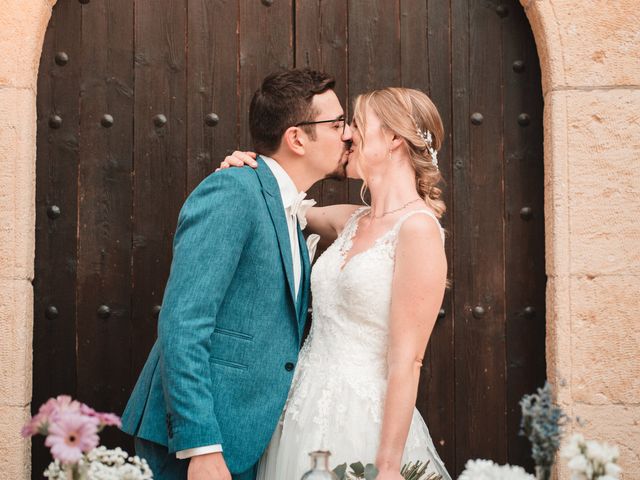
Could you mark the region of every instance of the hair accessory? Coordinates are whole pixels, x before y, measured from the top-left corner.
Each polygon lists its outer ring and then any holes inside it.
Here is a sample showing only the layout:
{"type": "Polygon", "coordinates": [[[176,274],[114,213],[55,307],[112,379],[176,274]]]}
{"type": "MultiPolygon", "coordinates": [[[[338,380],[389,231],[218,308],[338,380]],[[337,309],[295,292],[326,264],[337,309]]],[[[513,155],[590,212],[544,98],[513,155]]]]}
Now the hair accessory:
{"type": "Polygon", "coordinates": [[[426,145],[431,157],[431,161],[434,166],[438,169],[437,151],[433,147],[432,139],[432,135],[429,130],[423,131],[418,127],[416,131],[418,135],[422,138],[426,145]]]}

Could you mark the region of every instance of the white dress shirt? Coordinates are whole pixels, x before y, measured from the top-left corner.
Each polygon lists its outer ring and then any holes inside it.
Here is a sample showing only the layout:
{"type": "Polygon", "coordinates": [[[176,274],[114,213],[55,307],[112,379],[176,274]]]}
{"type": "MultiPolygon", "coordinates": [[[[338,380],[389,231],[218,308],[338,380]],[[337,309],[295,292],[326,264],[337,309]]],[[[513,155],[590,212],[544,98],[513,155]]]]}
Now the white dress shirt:
{"type": "MultiPolygon", "coordinates": [[[[299,193],[293,181],[284,169],[272,158],[261,156],[273,174],[278,184],[280,190],[282,201],[285,211],[285,215],[287,222],[293,262],[294,284],[296,300],[299,291],[302,268],[297,228],[298,224],[297,217],[290,212],[290,208],[298,196],[299,193]]],[[[192,448],[176,452],[177,459],[186,459],[194,456],[222,452],[222,447],[219,443],[215,445],[192,448]]],[[[309,247],[314,251],[318,238],[314,236],[308,240],[309,247]]],[[[311,250],[309,255],[312,257],[311,250]]]]}

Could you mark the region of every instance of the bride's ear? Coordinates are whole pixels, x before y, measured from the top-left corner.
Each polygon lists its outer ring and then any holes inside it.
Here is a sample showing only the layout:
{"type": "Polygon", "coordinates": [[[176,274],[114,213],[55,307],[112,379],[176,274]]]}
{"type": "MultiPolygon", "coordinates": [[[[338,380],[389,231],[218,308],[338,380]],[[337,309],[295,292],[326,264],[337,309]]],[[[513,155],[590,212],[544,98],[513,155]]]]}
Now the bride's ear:
{"type": "Polygon", "coordinates": [[[404,139],[394,134],[392,138],[390,147],[390,151],[393,151],[400,147],[404,144],[404,139]]]}
{"type": "Polygon", "coordinates": [[[289,150],[298,155],[304,155],[305,151],[305,143],[306,137],[303,131],[298,127],[289,127],[283,134],[282,142],[289,150]]]}

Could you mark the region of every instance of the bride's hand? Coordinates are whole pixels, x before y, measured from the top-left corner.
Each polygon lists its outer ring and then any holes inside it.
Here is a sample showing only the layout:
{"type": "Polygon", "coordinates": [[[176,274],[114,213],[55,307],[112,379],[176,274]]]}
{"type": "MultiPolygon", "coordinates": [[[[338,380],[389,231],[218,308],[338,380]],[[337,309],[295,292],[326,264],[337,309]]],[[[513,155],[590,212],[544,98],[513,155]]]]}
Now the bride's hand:
{"type": "Polygon", "coordinates": [[[243,167],[244,165],[248,165],[256,169],[258,165],[256,160],[255,160],[257,156],[255,152],[249,152],[235,151],[230,155],[225,157],[225,158],[221,163],[220,167],[215,170],[216,172],[222,169],[228,168],[232,166],[239,167],[243,167]]]}
{"type": "Polygon", "coordinates": [[[404,480],[404,478],[400,473],[399,471],[393,470],[380,470],[377,475],[376,480],[404,480]]]}

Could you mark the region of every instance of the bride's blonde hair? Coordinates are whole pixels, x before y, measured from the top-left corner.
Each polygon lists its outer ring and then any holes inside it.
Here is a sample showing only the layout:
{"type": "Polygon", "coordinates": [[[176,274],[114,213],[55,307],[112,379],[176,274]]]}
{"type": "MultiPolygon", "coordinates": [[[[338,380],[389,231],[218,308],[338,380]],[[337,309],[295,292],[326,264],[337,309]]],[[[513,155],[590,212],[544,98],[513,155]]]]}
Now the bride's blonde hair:
{"type": "Polygon", "coordinates": [[[425,137],[427,131],[431,132],[431,147],[437,151],[441,148],[444,136],[444,129],[442,121],[437,109],[429,97],[419,90],[396,87],[388,87],[359,95],[356,99],[354,109],[354,118],[362,136],[362,148],[365,142],[364,133],[366,125],[365,112],[369,109],[379,118],[383,127],[405,141],[415,173],[416,187],[418,193],[440,218],[446,210],[445,204],[441,197],[442,191],[437,185],[444,181],[438,168],[432,162],[432,158],[425,137]]]}

